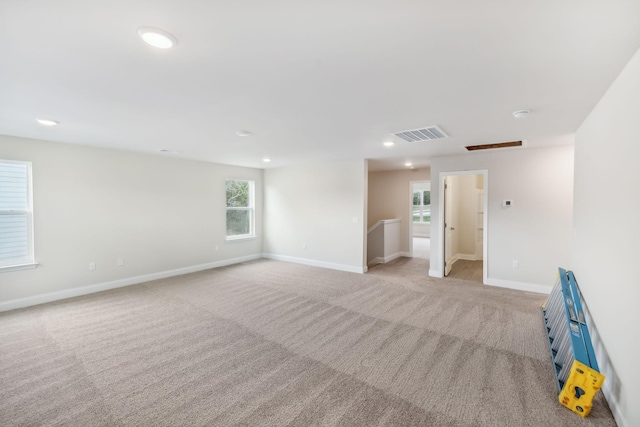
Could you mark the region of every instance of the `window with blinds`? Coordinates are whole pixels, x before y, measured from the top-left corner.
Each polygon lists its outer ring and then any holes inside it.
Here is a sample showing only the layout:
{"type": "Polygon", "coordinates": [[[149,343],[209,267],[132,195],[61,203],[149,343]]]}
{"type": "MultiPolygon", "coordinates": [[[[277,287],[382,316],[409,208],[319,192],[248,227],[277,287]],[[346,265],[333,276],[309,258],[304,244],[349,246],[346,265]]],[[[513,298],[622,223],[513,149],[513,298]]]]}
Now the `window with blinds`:
{"type": "Polygon", "coordinates": [[[34,264],[33,247],[33,233],[31,191],[31,163],[5,160],[0,160],[0,269],[24,265],[34,264]]]}
{"type": "Polygon", "coordinates": [[[227,232],[226,240],[236,240],[255,237],[254,213],[255,199],[255,181],[226,179],[226,200],[227,210],[226,214],[227,232]]]}

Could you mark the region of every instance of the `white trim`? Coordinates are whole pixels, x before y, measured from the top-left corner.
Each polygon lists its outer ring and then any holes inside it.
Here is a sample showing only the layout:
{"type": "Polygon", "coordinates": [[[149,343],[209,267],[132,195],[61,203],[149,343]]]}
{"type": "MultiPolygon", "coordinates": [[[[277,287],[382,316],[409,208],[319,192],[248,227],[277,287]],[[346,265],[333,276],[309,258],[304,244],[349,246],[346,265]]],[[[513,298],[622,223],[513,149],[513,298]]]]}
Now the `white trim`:
{"type": "Polygon", "coordinates": [[[29,263],[15,265],[1,266],[0,267],[0,273],[13,271],[29,269],[33,269],[37,267],[39,263],[35,262],[31,262],[29,263]]]}
{"type": "Polygon", "coordinates": [[[430,277],[442,278],[444,277],[443,274],[442,270],[440,270],[430,269],[428,274],[429,274],[430,277]]]}
{"type": "Polygon", "coordinates": [[[27,219],[28,243],[28,257],[17,260],[18,264],[4,264],[1,271],[12,271],[33,268],[38,265],[35,259],[35,242],[33,194],[33,177],[32,162],[28,161],[0,159],[0,164],[9,164],[22,165],[26,166],[26,188],[27,210],[9,210],[7,214],[21,214],[26,215],[27,219]]]}
{"type": "MultiPolygon", "coordinates": [[[[443,171],[439,173],[438,181],[438,221],[436,226],[439,231],[437,240],[434,246],[432,241],[432,254],[436,250],[436,256],[431,258],[438,260],[437,263],[443,268],[445,255],[443,251],[444,243],[444,179],[446,176],[461,175],[483,175],[483,213],[483,283],[487,284],[488,280],[488,221],[489,173],[488,169],[478,169],[480,170],[457,171],[443,171]]],[[[444,275],[437,270],[433,270],[433,276],[430,271],[429,275],[434,277],[443,277],[444,275]]]]}
{"type": "Polygon", "coordinates": [[[383,224],[382,221],[377,221],[376,223],[369,228],[368,227],[367,234],[369,234],[374,231],[374,230],[378,228],[383,224]]]}
{"type": "Polygon", "coordinates": [[[56,301],[128,286],[159,279],[182,275],[199,271],[220,267],[263,258],[261,253],[252,255],[218,261],[171,270],[148,274],[122,279],[74,288],[43,294],[1,302],[0,305],[0,312],[56,301]]]}
{"type": "Polygon", "coordinates": [[[377,257],[373,259],[368,263],[368,266],[376,265],[384,263],[384,258],[382,257],[377,257]]]}
{"type": "Polygon", "coordinates": [[[455,254],[454,256],[453,254],[449,261],[448,265],[452,266],[451,267],[456,263],[459,258],[458,254],[455,254]]]}
{"type": "Polygon", "coordinates": [[[259,236],[253,235],[238,235],[234,236],[227,236],[225,240],[227,243],[243,241],[256,239],[259,236]]]}
{"type": "Polygon", "coordinates": [[[582,306],[594,350],[599,367],[601,373],[605,376],[605,380],[601,389],[616,422],[619,427],[628,427],[630,426],[625,417],[623,412],[620,407],[619,397],[621,394],[619,379],[616,373],[604,344],[601,339],[600,334],[594,322],[589,310],[587,301],[583,299],[582,306]]]}
{"type": "Polygon", "coordinates": [[[384,257],[384,263],[387,263],[392,261],[403,256],[402,253],[403,252],[397,252],[397,253],[384,257]]]}
{"type": "Polygon", "coordinates": [[[554,286],[534,284],[507,280],[487,278],[484,283],[486,285],[498,287],[514,289],[523,291],[532,292],[543,294],[549,294],[554,286]]]}
{"type": "Polygon", "coordinates": [[[453,267],[453,264],[459,260],[464,260],[475,261],[477,260],[475,254],[464,254],[458,253],[454,255],[453,255],[451,259],[450,258],[450,263],[453,267]]]}
{"type": "MultiPolygon", "coordinates": [[[[256,226],[255,222],[256,220],[256,215],[255,200],[256,196],[255,189],[255,180],[230,178],[225,179],[225,219],[229,210],[235,210],[240,211],[245,210],[249,212],[249,223],[250,228],[249,233],[240,235],[228,235],[227,233],[225,240],[228,242],[246,240],[252,239],[257,237],[255,232],[256,226]],[[228,207],[226,199],[226,193],[227,185],[229,181],[247,182],[249,186],[249,195],[248,206],[244,207],[228,207]]],[[[226,225],[226,218],[225,223],[226,225]]]]}
{"type": "Polygon", "coordinates": [[[327,262],[310,259],[289,256],[273,254],[269,253],[263,253],[262,255],[264,258],[307,265],[325,268],[342,271],[357,273],[365,273],[366,271],[365,267],[354,266],[327,262]]]}
{"type": "Polygon", "coordinates": [[[620,408],[620,405],[616,396],[616,395],[611,388],[611,381],[607,382],[607,379],[611,377],[605,372],[607,371],[602,369],[602,366],[600,366],[602,372],[605,376],[605,380],[601,389],[602,392],[612,413],[618,427],[630,427],[629,423],[626,420],[623,413],[620,408]]]}
{"type": "Polygon", "coordinates": [[[377,257],[371,260],[368,264],[369,265],[376,265],[386,263],[394,260],[401,257],[410,257],[409,253],[407,252],[399,252],[392,255],[385,257],[377,257]]]}
{"type": "Polygon", "coordinates": [[[367,230],[367,234],[369,234],[373,231],[379,227],[384,224],[389,224],[401,222],[402,220],[398,218],[394,219],[379,220],[367,230]]]}
{"type": "Polygon", "coordinates": [[[395,218],[393,219],[388,219],[378,221],[381,222],[385,224],[389,224],[401,222],[403,220],[399,218],[395,218]]]}
{"type": "Polygon", "coordinates": [[[412,234],[414,235],[411,237],[426,238],[430,238],[430,234],[427,234],[420,233],[416,234],[412,234]]]}

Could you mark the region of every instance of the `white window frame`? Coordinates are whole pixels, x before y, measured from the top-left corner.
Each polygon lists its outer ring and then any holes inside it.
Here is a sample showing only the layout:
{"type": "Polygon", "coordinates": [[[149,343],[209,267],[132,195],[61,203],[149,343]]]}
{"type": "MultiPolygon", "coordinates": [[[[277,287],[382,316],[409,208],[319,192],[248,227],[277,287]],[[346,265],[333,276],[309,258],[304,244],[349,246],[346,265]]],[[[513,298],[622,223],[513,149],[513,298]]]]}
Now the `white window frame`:
{"type": "Polygon", "coordinates": [[[423,221],[424,215],[425,210],[424,209],[425,206],[431,206],[429,205],[424,205],[424,191],[429,191],[430,193],[430,188],[426,189],[415,191],[414,192],[412,188],[412,222],[415,224],[430,224],[430,221],[423,221]],[[417,221],[413,221],[413,208],[419,206],[420,209],[419,214],[419,220],[417,221]],[[413,197],[416,192],[420,192],[420,205],[413,205],[413,197]]]}
{"type": "Polygon", "coordinates": [[[26,214],[27,218],[28,242],[28,254],[26,258],[16,262],[0,264],[0,272],[5,272],[31,268],[35,268],[37,264],[35,261],[33,213],[33,198],[32,175],[32,162],[10,160],[0,159],[0,164],[18,164],[25,165],[27,169],[26,175],[27,181],[27,210],[0,210],[0,215],[5,215],[26,214]]]}
{"type": "Polygon", "coordinates": [[[252,180],[229,178],[225,180],[225,229],[226,241],[235,241],[251,239],[255,238],[255,181],[252,180]],[[238,181],[247,182],[249,185],[249,207],[232,207],[226,206],[226,185],[228,181],[238,181]],[[241,210],[249,212],[249,222],[250,230],[248,234],[236,235],[227,235],[228,230],[226,222],[227,218],[226,212],[231,210],[241,210]]]}

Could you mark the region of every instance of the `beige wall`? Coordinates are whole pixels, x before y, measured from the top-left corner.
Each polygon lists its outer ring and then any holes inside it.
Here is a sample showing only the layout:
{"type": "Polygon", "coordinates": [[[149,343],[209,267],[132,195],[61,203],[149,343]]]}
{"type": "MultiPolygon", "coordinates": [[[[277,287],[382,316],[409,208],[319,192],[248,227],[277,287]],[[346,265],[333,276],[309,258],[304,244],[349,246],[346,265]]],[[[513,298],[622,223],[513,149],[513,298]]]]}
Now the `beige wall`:
{"type": "Polygon", "coordinates": [[[410,185],[410,181],[430,181],[430,169],[416,169],[412,170],[369,172],[368,205],[368,227],[380,220],[397,218],[401,218],[400,241],[400,252],[409,252],[410,248],[409,235],[409,226],[411,219],[411,202],[412,204],[410,185]]]}
{"type": "Polygon", "coordinates": [[[0,136],[0,159],[31,161],[33,166],[35,254],[39,266],[35,269],[0,273],[0,302],[113,281],[262,253],[262,170],[237,167],[74,145],[0,136]],[[225,178],[255,179],[257,204],[256,239],[226,244],[225,205],[225,178]],[[124,257],[124,267],[116,267],[117,257],[124,257]],[[96,271],[89,271],[89,262],[96,262],[96,271]]]}
{"type": "Polygon", "coordinates": [[[475,250],[476,194],[476,175],[458,175],[450,177],[454,188],[453,194],[456,199],[453,205],[455,210],[453,226],[455,226],[453,245],[454,250],[451,255],[475,256],[475,250]]]}
{"type": "Polygon", "coordinates": [[[366,222],[366,161],[355,161],[323,162],[290,167],[265,170],[265,236],[264,251],[268,257],[350,271],[362,272],[366,265],[364,254],[364,245],[366,222]]]}
{"type": "Polygon", "coordinates": [[[488,222],[488,284],[532,290],[548,291],[554,282],[558,266],[570,266],[571,256],[573,164],[573,145],[555,147],[508,150],[433,158],[431,166],[432,219],[431,240],[431,275],[442,276],[442,245],[440,209],[441,199],[439,178],[443,174],[458,171],[488,170],[488,177],[485,183],[485,192],[488,198],[488,209],[486,213],[488,222]],[[502,199],[514,199],[514,206],[507,208],[502,208],[502,199]],[[512,260],[519,260],[519,269],[512,268],[512,260]]]}
{"type": "Polygon", "coordinates": [[[576,133],[575,162],[573,269],[596,328],[595,332],[601,344],[596,346],[598,361],[602,371],[606,376],[603,389],[620,427],[640,426],[640,400],[637,387],[640,382],[640,370],[637,341],[640,336],[640,270],[636,267],[640,256],[640,223],[637,216],[640,211],[640,170],[638,163],[640,136],[640,51],[638,51],[576,133]]]}

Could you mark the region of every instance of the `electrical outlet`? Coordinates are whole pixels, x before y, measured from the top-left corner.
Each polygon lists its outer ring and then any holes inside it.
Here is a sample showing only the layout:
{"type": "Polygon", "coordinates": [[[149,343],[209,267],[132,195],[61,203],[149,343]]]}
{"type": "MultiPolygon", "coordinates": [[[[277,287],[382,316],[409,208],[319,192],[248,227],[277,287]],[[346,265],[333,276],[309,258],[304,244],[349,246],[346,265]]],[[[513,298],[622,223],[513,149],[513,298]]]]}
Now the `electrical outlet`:
{"type": "Polygon", "coordinates": [[[89,270],[92,271],[96,270],[96,263],[94,262],[90,262],[89,265],[89,270]]]}
{"type": "Polygon", "coordinates": [[[116,263],[118,267],[120,267],[124,266],[124,258],[120,257],[118,257],[116,263]]]}
{"type": "Polygon", "coordinates": [[[517,260],[513,260],[512,263],[512,268],[514,269],[518,269],[519,267],[519,261],[517,260]]]}
{"type": "Polygon", "coordinates": [[[307,244],[305,243],[303,243],[302,246],[303,249],[307,249],[307,244]]]}
{"type": "Polygon", "coordinates": [[[358,223],[358,217],[353,217],[352,220],[353,223],[356,224],[358,223]]]}
{"type": "Polygon", "coordinates": [[[219,247],[217,244],[215,247],[215,251],[219,251],[219,247]]]}

